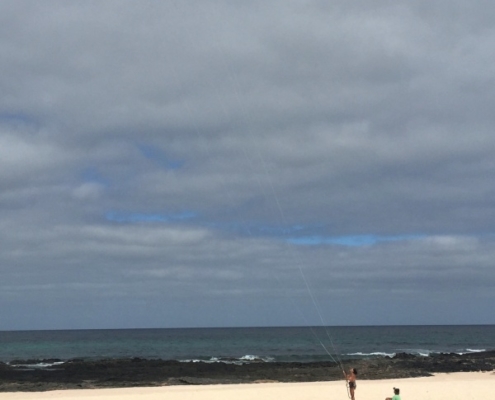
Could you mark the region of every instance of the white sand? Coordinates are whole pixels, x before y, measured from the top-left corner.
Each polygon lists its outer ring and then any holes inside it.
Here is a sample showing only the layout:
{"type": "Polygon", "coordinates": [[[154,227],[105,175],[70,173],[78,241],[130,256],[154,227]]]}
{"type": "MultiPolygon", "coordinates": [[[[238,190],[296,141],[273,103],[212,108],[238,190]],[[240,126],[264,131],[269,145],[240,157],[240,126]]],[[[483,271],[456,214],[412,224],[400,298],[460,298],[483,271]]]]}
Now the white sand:
{"type": "MultiPolygon", "coordinates": [[[[348,399],[347,391],[344,381],[335,382],[301,383],[269,383],[230,385],[178,386],[168,386],[153,388],[101,389],[89,389],[26,393],[0,393],[0,400],[15,399],[29,400],[33,399],[42,400],[49,399],[60,400],[65,399],[96,400],[126,400],[130,399],[151,400],[191,400],[317,400],[348,399]]],[[[393,395],[392,387],[400,387],[402,400],[448,400],[495,399],[495,372],[477,373],[462,373],[438,374],[434,377],[388,380],[358,381],[358,386],[356,392],[356,400],[382,400],[393,395]]]]}

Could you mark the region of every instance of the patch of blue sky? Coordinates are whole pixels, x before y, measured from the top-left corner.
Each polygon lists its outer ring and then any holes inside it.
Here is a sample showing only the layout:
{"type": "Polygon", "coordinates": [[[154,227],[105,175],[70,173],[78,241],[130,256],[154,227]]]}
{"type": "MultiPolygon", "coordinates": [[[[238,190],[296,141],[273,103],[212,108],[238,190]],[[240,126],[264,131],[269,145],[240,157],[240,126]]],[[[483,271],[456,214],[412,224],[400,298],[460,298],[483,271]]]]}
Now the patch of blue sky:
{"type": "Polygon", "coordinates": [[[33,117],[23,113],[8,112],[6,113],[0,113],[0,124],[13,125],[17,125],[32,126],[36,127],[40,123],[33,117]]]}
{"type": "Polygon", "coordinates": [[[165,153],[153,146],[152,145],[140,143],[137,146],[143,156],[148,159],[152,161],[160,166],[165,169],[174,170],[180,169],[184,165],[184,161],[180,160],[176,160],[168,158],[165,153]]]}
{"type": "Polygon", "coordinates": [[[312,236],[307,236],[295,237],[287,239],[287,242],[293,244],[306,246],[327,245],[336,245],[352,247],[370,246],[385,242],[392,242],[412,240],[423,238],[426,236],[417,234],[415,235],[392,235],[388,236],[374,235],[360,235],[338,236],[320,236],[316,235],[312,236]]]}
{"type": "Polygon", "coordinates": [[[161,223],[172,222],[179,222],[189,220],[194,218],[198,215],[195,213],[190,211],[186,211],[179,213],[172,213],[168,214],[158,213],[134,213],[122,212],[110,211],[105,214],[105,217],[108,221],[122,223],[156,223],[163,222],[161,223]]]}

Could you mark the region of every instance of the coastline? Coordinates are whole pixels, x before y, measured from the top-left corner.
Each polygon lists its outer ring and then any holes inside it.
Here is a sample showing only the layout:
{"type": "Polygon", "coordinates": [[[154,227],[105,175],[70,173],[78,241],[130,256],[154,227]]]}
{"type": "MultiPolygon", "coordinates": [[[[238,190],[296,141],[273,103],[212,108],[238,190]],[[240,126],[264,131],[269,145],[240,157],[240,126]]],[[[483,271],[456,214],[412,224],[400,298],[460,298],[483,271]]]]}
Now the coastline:
{"type": "MultiPolygon", "coordinates": [[[[85,400],[89,399],[98,400],[131,399],[156,400],[166,398],[172,400],[188,400],[192,398],[200,400],[229,400],[233,398],[240,400],[249,400],[256,398],[267,400],[298,400],[302,398],[316,400],[332,398],[348,399],[345,386],[341,380],[330,382],[278,383],[238,384],[193,386],[172,386],[129,388],[121,388],[82,390],[61,390],[45,392],[19,393],[0,393],[0,400],[12,400],[17,399],[28,400],[37,399],[41,400],[48,399],[64,400],[68,399],[85,400]]],[[[356,399],[382,399],[391,395],[392,387],[400,387],[403,399],[461,400],[479,398],[486,398],[486,394],[493,389],[495,382],[495,372],[464,372],[436,374],[429,377],[406,378],[387,380],[371,380],[358,382],[358,388],[356,392],[356,399]]]]}
{"type": "MultiPolygon", "coordinates": [[[[293,383],[342,381],[342,370],[340,365],[330,362],[293,363],[273,362],[261,362],[241,364],[167,361],[134,358],[132,359],[114,359],[91,361],[77,359],[64,362],[53,360],[44,360],[50,368],[31,368],[27,366],[42,360],[30,360],[9,364],[0,363],[0,392],[37,392],[59,390],[175,386],[196,386],[242,384],[262,382],[293,383]]],[[[345,361],[344,368],[355,367],[359,370],[358,378],[359,382],[389,379],[399,379],[431,376],[440,373],[479,372],[492,373],[495,368],[495,351],[465,354],[438,354],[426,357],[402,353],[395,356],[349,361],[345,361]]]]}

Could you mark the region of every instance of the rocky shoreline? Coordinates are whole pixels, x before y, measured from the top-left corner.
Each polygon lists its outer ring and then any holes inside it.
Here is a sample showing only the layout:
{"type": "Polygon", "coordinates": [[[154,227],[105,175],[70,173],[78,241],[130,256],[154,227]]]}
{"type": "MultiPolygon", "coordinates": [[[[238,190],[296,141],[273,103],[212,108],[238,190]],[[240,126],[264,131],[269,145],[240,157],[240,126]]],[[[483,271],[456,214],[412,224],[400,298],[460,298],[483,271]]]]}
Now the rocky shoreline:
{"type": "MultiPolygon", "coordinates": [[[[134,359],[111,359],[94,361],[78,359],[63,362],[59,360],[15,360],[9,363],[0,363],[0,392],[61,390],[61,389],[183,385],[220,384],[266,382],[303,382],[326,381],[343,379],[341,367],[333,362],[296,363],[268,362],[250,363],[241,365],[221,363],[185,362],[132,358],[134,359]],[[35,368],[35,364],[45,364],[49,367],[35,368]]],[[[345,369],[352,366],[359,370],[358,380],[405,378],[409,377],[428,376],[434,373],[488,371],[493,371],[495,367],[495,351],[461,354],[437,354],[425,357],[403,353],[388,357],[348,361],[344,362],[345,369]]]]}

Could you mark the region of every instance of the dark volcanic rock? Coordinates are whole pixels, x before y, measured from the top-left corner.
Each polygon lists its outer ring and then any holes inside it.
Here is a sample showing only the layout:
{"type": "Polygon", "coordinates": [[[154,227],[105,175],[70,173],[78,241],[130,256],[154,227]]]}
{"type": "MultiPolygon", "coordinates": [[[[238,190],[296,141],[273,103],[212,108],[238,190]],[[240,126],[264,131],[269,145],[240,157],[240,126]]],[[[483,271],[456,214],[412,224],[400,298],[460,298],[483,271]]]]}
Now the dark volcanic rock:
{"type": "Polygon", "coordinates": [[[398,353],[392,358],[396,359],[407,360],[411,360],[416,358],[418,357],[414,355],[409,353],[398,353]]]}
{"type": "MultiPolygon", "coordinates": [[[[333,362],[296,363],[264,362],[239,365],[222,363],[184,362],[135,358],[129,359],[83,360],[77,358],[49,368],[29,368],[29,365],[56,363],[61,360],[18,360],[9,364],[0,363],[0,391],[40,391],[60,389],[175,385],[194,385],[275,381],[282,382],[303,382],[336,380],[343,379],[341,367],[333,362]]],[[[440,372],[481,371],[493,371],[495,364],[495,351],[460,355],[456,354],[438,354],[427,357],[417,356],[401,353],[396,356],[346,362],[345,368],[352,366],[358,369],[358,379],[386,379],[425,376],[440,372]]]]}

